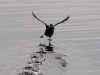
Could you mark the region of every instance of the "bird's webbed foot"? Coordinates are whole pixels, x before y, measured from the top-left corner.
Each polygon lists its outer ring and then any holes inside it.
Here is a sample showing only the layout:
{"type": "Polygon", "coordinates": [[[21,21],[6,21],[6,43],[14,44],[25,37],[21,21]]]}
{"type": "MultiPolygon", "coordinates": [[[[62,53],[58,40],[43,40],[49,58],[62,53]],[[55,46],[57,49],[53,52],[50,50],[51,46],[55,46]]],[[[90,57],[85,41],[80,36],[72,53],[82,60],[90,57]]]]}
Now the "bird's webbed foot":
{"type": "Polygon", "coordinates": [[[40,36],[40,38],[43,38],[43,36],[40,36]]]}

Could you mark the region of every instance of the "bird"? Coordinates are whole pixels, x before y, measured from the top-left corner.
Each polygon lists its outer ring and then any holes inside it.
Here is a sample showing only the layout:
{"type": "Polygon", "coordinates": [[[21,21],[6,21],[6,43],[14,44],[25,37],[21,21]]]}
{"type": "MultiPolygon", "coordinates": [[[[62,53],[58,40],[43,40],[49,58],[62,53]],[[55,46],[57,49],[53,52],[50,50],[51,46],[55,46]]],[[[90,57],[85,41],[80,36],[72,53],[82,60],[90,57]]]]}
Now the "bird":
{"type": "Polygon", "coordinates": [[[50,39],[53,35],[54,34],[55,26],[57,26],[57,25],[62,23],[66,21],[71,17],[69,16],[67,17],[63,20],[53,25],[54,24],[47,25],[49,24],[47,24],[41,20],[32,12],[32,15],[38,20],[44,24],[45,24],[46,28],[43,35],[39,37],[42,38],[43,38],[44,35],[50,38],[47,40],[51,41],[53,39],[50,39]]]}

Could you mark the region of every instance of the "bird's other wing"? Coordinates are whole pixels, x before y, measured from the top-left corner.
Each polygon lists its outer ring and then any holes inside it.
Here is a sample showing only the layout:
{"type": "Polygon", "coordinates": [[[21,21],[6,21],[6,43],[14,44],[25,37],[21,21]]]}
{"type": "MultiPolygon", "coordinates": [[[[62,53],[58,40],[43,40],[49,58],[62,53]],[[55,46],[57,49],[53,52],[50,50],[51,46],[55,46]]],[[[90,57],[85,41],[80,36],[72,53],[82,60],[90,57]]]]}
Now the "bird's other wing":
{"type": "Polygon", "coordinates": [[[36,16],[32,11],[32,15],[38,20],[44,24],[47,25],[47,24],[38,18],[36,16]]]}
{"type": "Polygon", "coordinates": [[[55,26],[68,20],[70,16],[67,17],[63,20],[62,21],[55,24],[54,26],[55,26]]]}

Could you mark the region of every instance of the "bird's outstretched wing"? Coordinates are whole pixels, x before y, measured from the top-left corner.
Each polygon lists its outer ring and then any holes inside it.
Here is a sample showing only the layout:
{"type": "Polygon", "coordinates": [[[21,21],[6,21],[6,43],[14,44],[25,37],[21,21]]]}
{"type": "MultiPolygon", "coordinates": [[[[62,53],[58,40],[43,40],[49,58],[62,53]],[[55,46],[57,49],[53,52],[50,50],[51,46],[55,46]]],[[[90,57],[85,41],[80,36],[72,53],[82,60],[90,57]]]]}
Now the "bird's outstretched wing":
{"type": "Polygon", "coordinates": [[[32,11],[32,15],[38,20],[44,24],[47,25],[47,24],[38,18],[36,16],[32,11]]]}
{"type": "Polygon", "coordinates": [[[68,20],[70,16],[67,17],[63,20],[62,21],[55,24],[54,26],[55,26],[68,20]]]}

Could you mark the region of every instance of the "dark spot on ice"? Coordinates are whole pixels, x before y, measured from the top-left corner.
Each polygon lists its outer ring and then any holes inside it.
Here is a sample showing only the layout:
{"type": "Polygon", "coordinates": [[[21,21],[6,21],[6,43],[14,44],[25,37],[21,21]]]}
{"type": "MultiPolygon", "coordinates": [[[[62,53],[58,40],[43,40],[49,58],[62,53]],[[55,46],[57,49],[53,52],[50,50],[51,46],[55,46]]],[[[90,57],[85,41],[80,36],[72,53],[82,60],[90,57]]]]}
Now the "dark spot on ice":
{"type": "Polygon", "coordinates": [[[68,63],[64,60],[62,60],[61,63],[62,67],[67,67],[68,63]]]}
{"type": "Polygon", "coordinates": [[[42,65],[42,63],[47,59],[44,59],[44,60],[40,62],[40,61],[37,60],[37,61],[34,62],[40,65],[42,65]]]}
{"type": "Polygon", "coordinates": [[[63,58],[60,56],[56,56],[55,59],[59,59],[59,60],[63,58]]]}
{"type": "Polygon", "coordinates": [[[39,46],[45,47],[45,44],[40,44],[39,46]]]}
{"type": "Polygon", "coordinates": [[[42,64],[42,62],[36,61],[34,62],[37,63],[40,65],[42,64]]]}
{"type": "Polygon", "coordinates": [[[41,54],[45,54],[48,53],[44,51],[43,48],[42,49],[41,47],[39,52],[35,52],[41,54]]]}
{"type": "Polygon", "coordinates": [[[33,58],[36,58],[38,56],[33,56],[33,58]]]}
{"type": "Polygon", "coordinates": [[[35,58],[39,58],[37,56],[33,55],[32,54],[31,59],[35,58]]]}
{"type": "Polygon", "coordinates": [[[27,62],[29,64],[33,64],[31,62],[27,62]]]}
{"type": "Polygon", "coordinates": [[[34,70],[31,66],[27,66],[22,69],[29,70],[34,70]]]}
{"type": "Polygon", "coordinates": [[[46,54],[46,52],[45,52],[37,52],[35,53],[46,54]]]}
{"type": "Polygon", "coordinates": [[[44,75],[42,74],[37,74],[40,75],[44,75]]]}
{"type": "Polygon", "coordinates": [[[23,73],[19,73],[19,75],[36,75],[30,72],[21,72],[23,73]]]}
{"type": "Polygon", "coordinates": [[[51,46],[47,46],[45,47],[46,51],[53,51],[53,47],[51,46]]]}

